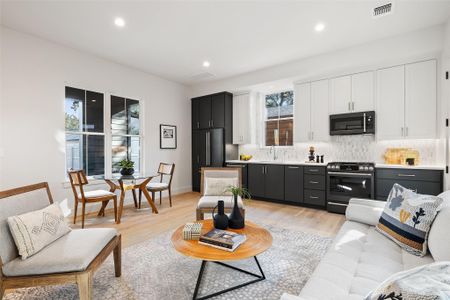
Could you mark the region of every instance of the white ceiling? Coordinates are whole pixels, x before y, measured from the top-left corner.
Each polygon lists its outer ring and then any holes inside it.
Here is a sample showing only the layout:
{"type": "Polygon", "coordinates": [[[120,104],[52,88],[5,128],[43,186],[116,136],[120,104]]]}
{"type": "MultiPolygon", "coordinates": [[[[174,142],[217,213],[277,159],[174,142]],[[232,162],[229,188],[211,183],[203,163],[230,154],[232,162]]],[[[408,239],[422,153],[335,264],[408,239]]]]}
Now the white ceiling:
{"type": "Polygon", "coordinates": [[[208,80],[215,80],[265,68],[282,63],[371,41],[443,23],[450,18],[450,0],[442,1],[423,0],[419,1],[395,1],[393,14],[377,19],[372,18],[370,9],[384,2],[367,0],[351,1],[217,1],[91,1],[7,1],[1,0],[2,24],[13,29],[26,32],[130,66],[169,79],[189,85],[208,80]],[[123,29],[115,27],[114,18],[118,16],[123,17],[127,23],[123,29]],[[325,22],[326,29],[319,34],[313,30],[317,22],[325,22]],[[213,77],[195,80],[193,76],[206,71],[212,73],[213,77]],[[201,67],[204,60],[212,62],[209,70],[201,67]]]}

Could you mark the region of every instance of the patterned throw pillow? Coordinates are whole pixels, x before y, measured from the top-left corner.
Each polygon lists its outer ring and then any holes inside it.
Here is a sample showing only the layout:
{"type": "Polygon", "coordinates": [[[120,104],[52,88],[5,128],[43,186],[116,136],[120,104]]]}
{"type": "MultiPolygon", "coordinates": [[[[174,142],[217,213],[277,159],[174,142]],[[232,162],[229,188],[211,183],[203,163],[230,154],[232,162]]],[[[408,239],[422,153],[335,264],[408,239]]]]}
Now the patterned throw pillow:
{"type": "Polygon", "coordinates": [[[62,210],[61,211],[59,204],[55,203],[41,210],[35,211],[12,217],[8,217],[7,221],[9,226],[10,231],[13,237],[18,250],[19,254],[23,260],[34,254],[35,254],[57,239],[71,231],[71,229],[65,222],[62,210]]]}
{"type": "Polygon", "coordinates": [[[376,229],[381,233],[395,242],[408,252],[420,256],[424,256],[427,251],[427,240],[429,231],[439,209],[442,203],[442,199],[435,196],[418,194],[395,183],[388,197],[387,202],[376,229]]]}
{"type": "Polygon", "coordinates": [[[231,186],[235,186],[238,184],[238,180],[235,178],[222,178],[206,177],[205,180],[205,185],[204,195],[207,196],[230,196],[233,194],[230,192],[226,190],[231,186]]]}

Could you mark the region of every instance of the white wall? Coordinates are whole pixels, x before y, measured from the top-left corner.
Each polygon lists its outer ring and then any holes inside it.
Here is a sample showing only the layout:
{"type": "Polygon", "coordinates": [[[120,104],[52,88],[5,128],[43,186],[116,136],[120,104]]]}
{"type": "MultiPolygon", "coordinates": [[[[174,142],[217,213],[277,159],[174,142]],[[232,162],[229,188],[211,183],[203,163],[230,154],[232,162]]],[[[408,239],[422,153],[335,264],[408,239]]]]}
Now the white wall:
{"type": "Polygon", "coordinates": [[[434,58],[441,54],[443,42],[443,34],[444,30],[443,26],[436,26],[426,29],[357,46],[337,51],[306,58],[237,76],[226,79],[210,82],[202,83],[192,86],[191,91],[191,96],[198,96],[210,93],[226,90],[231,91],[244,90],[250,88],[255,85],[276,81],[288,79],[295,81],[318,79],[325,76],[333,75],[337,75],[348,72],[355,72],[374,67],[394,65],[421,59],[434,58]]]}
{"type": "Polygon", "coordinates": [[[173,184],[174,192],[185,192],[191,190],[191,178],[190,155],[191,150],[190,127],[190,104],[185,86],[127,67],[32,36],[2,27],[1,58],[3,111],[0,117],[0,124],[3,128],[3,140],[4,158],[3,165],[0,169],[0,190],[43,181],[49,181],[55,199],[62,200],[68,198],[71,202],[73,197],[70,189],[64,189],[65,174],[64,89],[66,85],[143,100],[144,114],[144,141],[145,161],[144,165],[146,173],[155,173],[159,162],[174,162],[176,166],[173,184]],[[178,148],[174,150],[159,150],[159,127],[160,123],[177,125],[178,133],[178,148]]]}

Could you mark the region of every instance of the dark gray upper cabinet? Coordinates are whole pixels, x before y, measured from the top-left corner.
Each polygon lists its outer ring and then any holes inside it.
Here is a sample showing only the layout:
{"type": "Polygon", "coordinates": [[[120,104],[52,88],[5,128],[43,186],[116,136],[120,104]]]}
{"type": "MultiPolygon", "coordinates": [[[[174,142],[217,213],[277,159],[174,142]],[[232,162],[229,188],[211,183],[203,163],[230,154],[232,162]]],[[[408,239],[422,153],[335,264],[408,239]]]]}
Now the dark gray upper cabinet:
{"type": "Polygon", "coordinates": [[[284,181],[285,179],[284,186],[284,200],[290,202],[303,203],[303,166],[285,166],[284,170],[285,172],[284,181]]]}
{"type": "Polygon", "coordinates": [[[199,117],[200,129],[206,129],[211,127],[211,113],[212,109],[211,100],[211,96],[205,96],[200,98],[199,117]]]}
{"type": "Polygon", "coordinates": [[[225,94],[223,93],[219,93],[221,94],[216,94],[211,96],[211,120],[210,127],[219,128],[224,128],[225,126],[225,94]]]}
{"type": "Polygon", "coordinates": [[[376,171],[375,181],[376,199],[381,200],[386,200],[394,184],[397,183],[407,188],[415,191],[420,194],[439,195],[443,190],[443,171],[441,170],[406,169],[400,168],[396,169],[390,168],[377,168],[376,171]]]}
{"type": "Polygon", "coordinates": [[[280,165],[266,165],[265,192],[265,197],[269,199],[284,200],[284,166],[280,165]]]}
{"type": "Polygon", "coordinates": [[[255,164],[249,164],[248,167],[248,187],[252,197],[256,198],[261,197],[261,198],[265,198],[265,165],[255,164]]]}
{"type": "Polygon", "coordinates": [[[192,129],[200,129],[200,118],[199,120],[200,112],[200,104],[201,98],[195,98],[191,100],[192,119],[192,129]]]}

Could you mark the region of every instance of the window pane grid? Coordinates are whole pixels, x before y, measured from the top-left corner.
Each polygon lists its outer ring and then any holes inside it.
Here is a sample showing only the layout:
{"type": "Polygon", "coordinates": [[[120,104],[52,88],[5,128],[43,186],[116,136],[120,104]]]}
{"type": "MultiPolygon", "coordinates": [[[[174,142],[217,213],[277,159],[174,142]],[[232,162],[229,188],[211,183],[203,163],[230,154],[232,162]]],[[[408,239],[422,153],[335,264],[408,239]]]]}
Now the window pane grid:
{"type": "Polygon", "coordinates": [[[66,149],[66,169],[83,169],[87,176],[97,175],[101,175],[105,173],[105,166],[104,147],[105,143],[104,122],[104,96],[100,93],[70,87],[66,87],[65,108],[66,149]]]}
{"type": "Polygon", "coordinates": [[[265,113],[266,117],[265,126],[265,146],[289,146],[293,145],[293,110],[294,112],[293,103],[294,105],[293,91],[285,91],[283,92],[270,94],[265,96],[265,113]]]}
{"type": "Polygon", "coordinates": [[[141,143],[140,128],[140,121],[139,116],[140,112],[139,101],[117,96],[111,96],[111,135],[112,145],[111,143],[112,157],[111,162],[113,174],[120,172],[119,162],[125,159],[128,159],[134,162],[134,168],[135,172],[140,172],[140,147],[141,143]]]}

